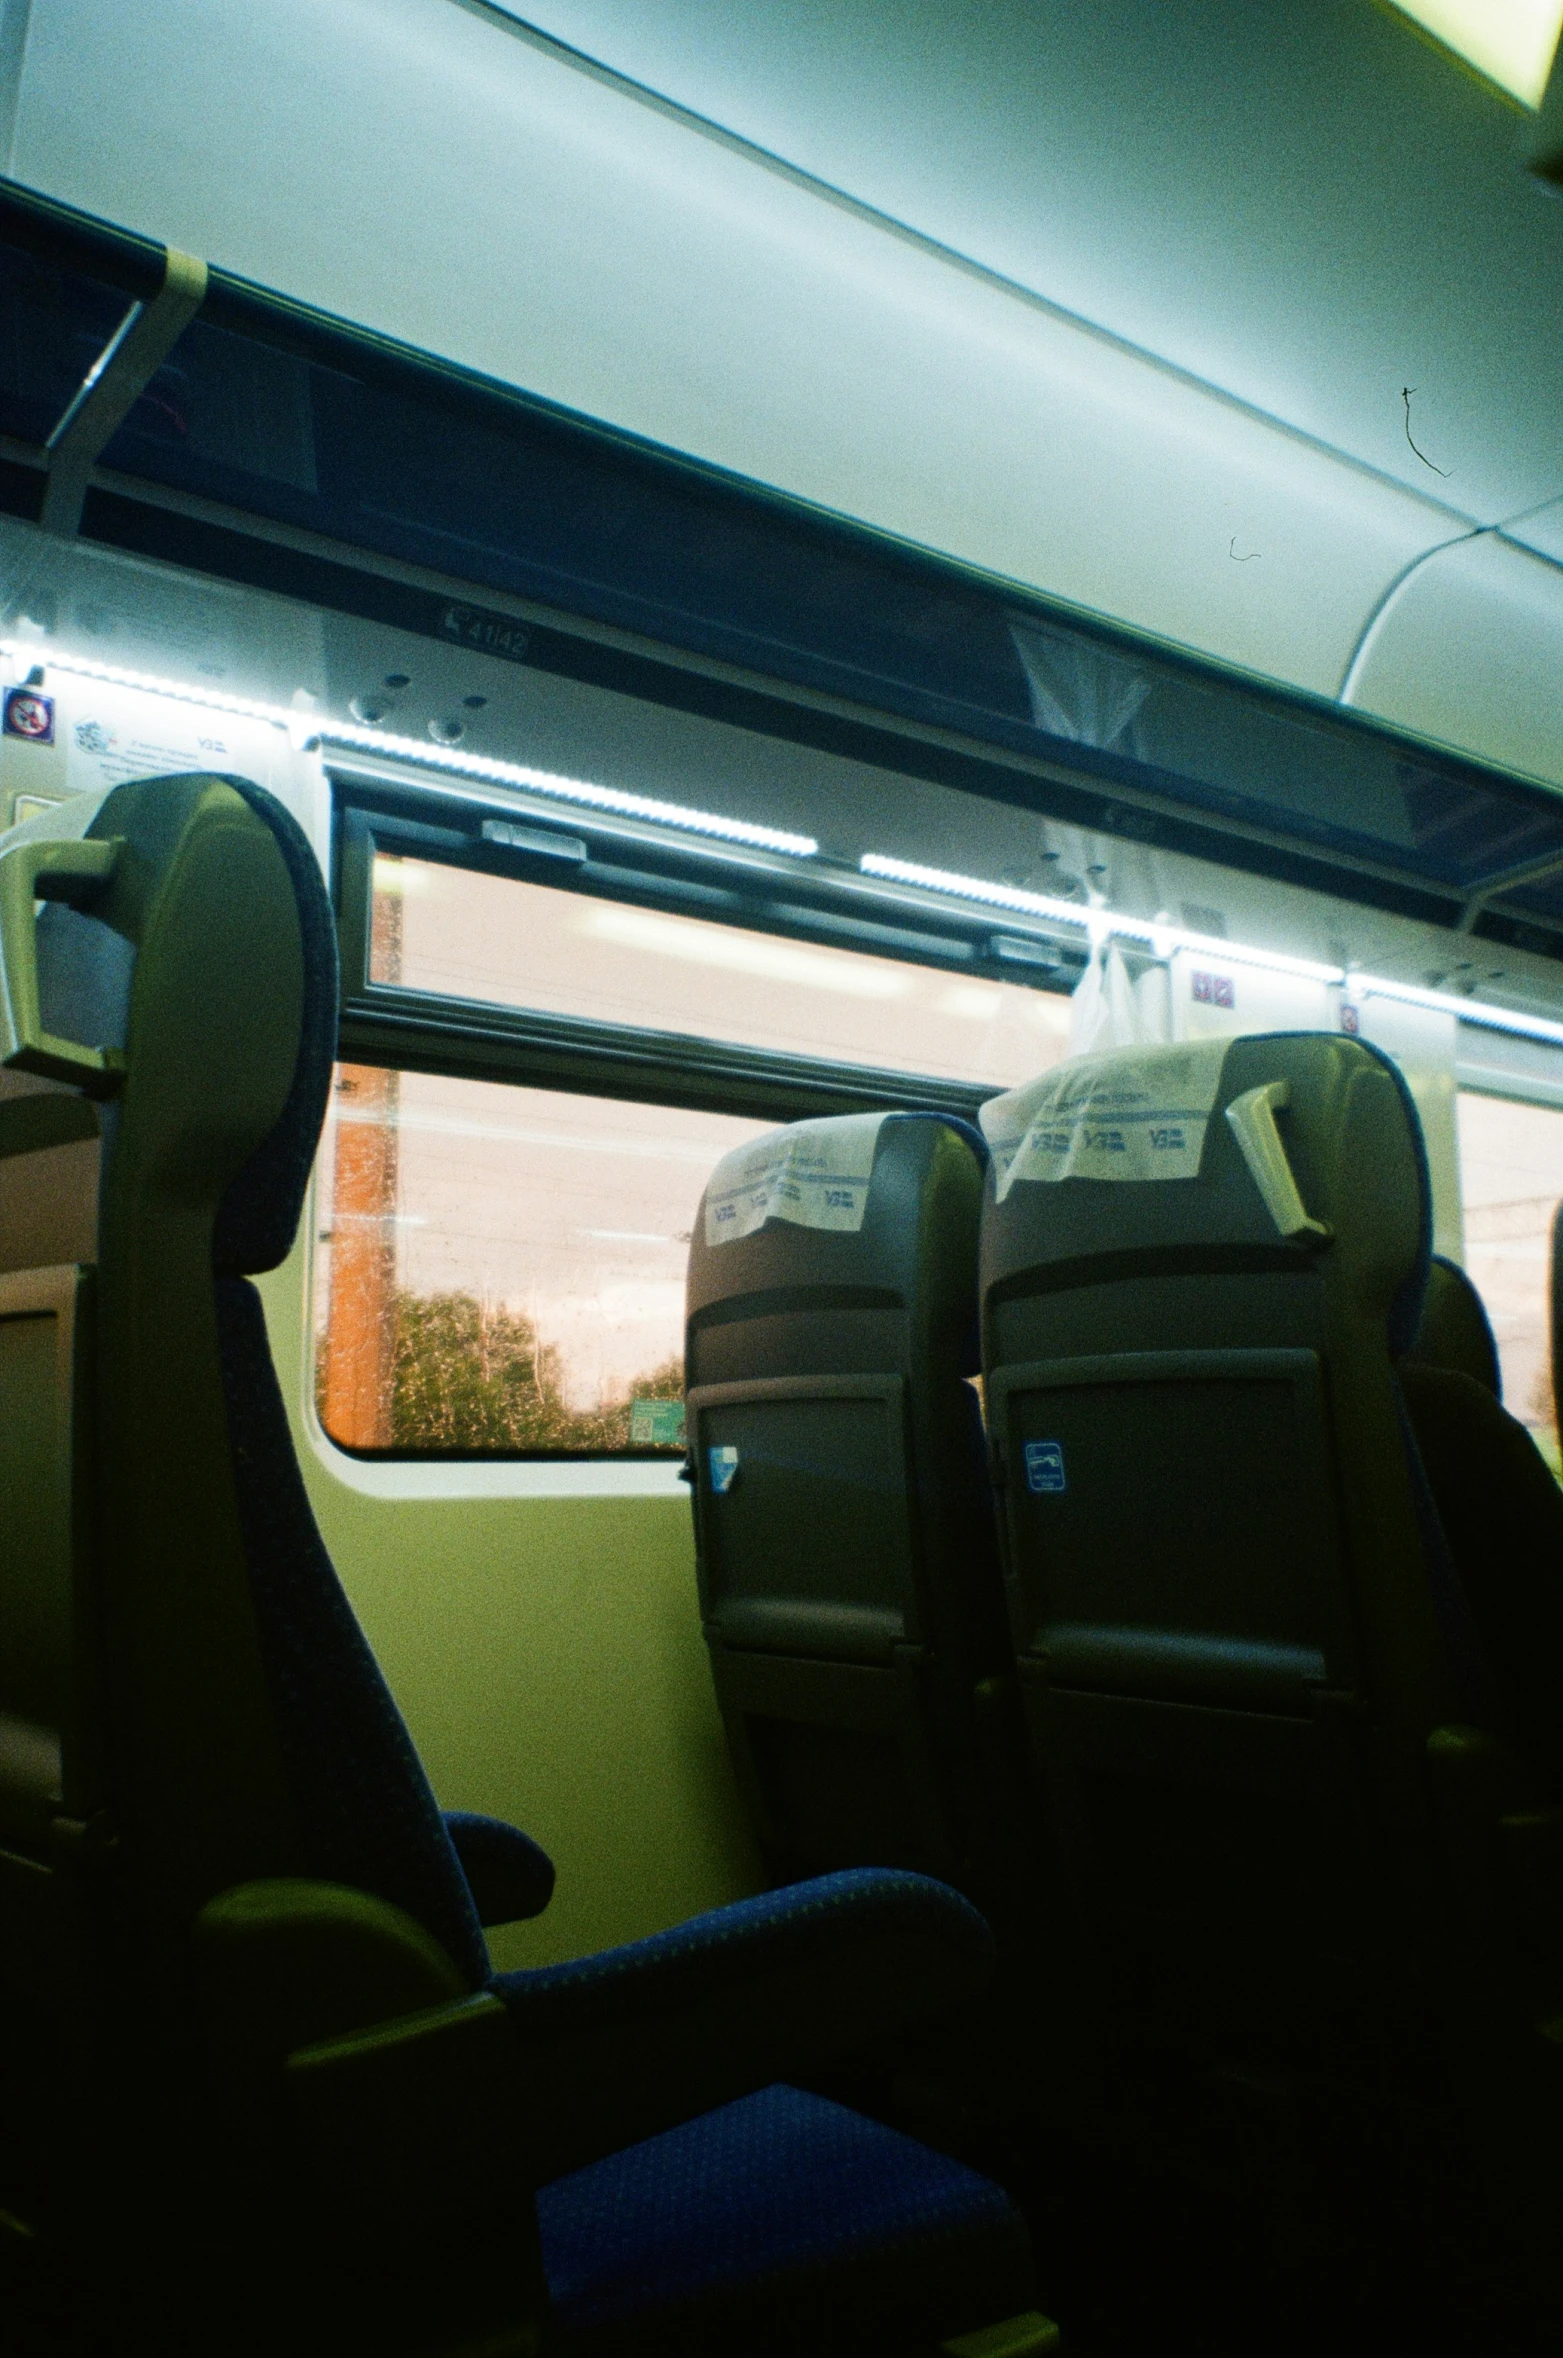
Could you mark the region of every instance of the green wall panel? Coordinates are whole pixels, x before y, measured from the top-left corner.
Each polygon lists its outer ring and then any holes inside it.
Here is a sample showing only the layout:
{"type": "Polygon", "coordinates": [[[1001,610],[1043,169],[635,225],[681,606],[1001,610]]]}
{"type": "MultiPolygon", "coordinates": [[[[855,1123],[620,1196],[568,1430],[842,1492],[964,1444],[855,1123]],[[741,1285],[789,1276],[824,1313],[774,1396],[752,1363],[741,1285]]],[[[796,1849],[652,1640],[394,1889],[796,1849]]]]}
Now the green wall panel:
{"type": "Polygon", "coordinates": [[[700,1632],[689,1511],[683,1499],[382,1498],[340,1481],[301,1429],[304,1254],[300,1249],[263,1285],[272,1344],[318,1520],[348,1594],[407,1720],[442,1804],[509,1817],[546,1846],[558,1867],[557,1895],[541,1919],[496,1933],[491,1944],[499,1965],[544,1964],[641,1936],[760,1888],[761,1873],[736,1795],[700,1632]]]}

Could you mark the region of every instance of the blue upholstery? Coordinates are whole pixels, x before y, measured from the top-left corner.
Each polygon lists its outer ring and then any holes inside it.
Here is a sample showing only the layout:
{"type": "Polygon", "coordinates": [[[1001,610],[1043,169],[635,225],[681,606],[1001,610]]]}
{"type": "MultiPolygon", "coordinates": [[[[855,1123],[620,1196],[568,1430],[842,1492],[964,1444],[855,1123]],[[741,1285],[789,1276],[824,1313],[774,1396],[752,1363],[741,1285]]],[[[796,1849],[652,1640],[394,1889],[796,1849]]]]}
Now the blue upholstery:
{"type": "Polygon", "coordinates": [[[95,916],[60,902],[49,902],[40,910],[36,924],[37,966],[41,1016],[45,1030],[90,1046],[124,1048],[136,954],[132,943],[95,916]]]}
{"type": "Polygon", "coordinates": [[[915,1873],[856,1868],[817,1878],[730,1904],[645,1939],[554,1966],[498,1974],[491,1984],[527,2035],[699,2004],[732,1983],[735,1975],[782,1970],[814,1958],[831,1943],[853,1943],[869,1932],[908,1939],[929,1933],[958,1954],[965,1950],[975,1980],[992,1964],[992,1938],[984,1918],[949,1887],[915,1873]]]}
{"type": "Polygon", "coordinates": [[[1357,1045],[1371,1054],[1392,1080],[1404,1112],[1416,1166],[1419,1197],[1419,1226],[1415,1258],[1391,1304],[1387,1322],[1387,1341],[1391,1358],[1397,1358],[1412,1348],[1420,1325],[1432,1259],[1434,1223],[1431,1179],[1422,1124],[1410,1088],[1398,1064],[1386,1052],[1371,1043],[1359,1040],[1357,1045]]]}
{"type": "Polygon", "coordinates": [[[590,2358],[669,2352],[819,2353],[906,2350],[1023,2309],[1031,2299],[1025,2233],[1001,2189],[952,2160],[819,2097],[774,2085],[555,2182],[537,2197],[543,2256],[555,2307],[570,2349],[590,2358]]]}
{"type": "Polygon", "coordinates": [[[443,1819],[483,1926],[497,1926],[534,1917],[545,1909],[554,1893],[555,1869],[546,1852],[525,1833],[504,1821],[477,1813],[446,1811],[443,1819]]]}
{"type": "Polygon", "coordinates": [[[213,1238],[213,1265],[219,1276],[263,1272],[284,1260],[295,1234],[328,1103],[337,1033],[338,961],[334,923],[319,866],[303,833],[275,798],[241,778],[224,779],[271,829],[292,883],[298,912],[304,974],[299,1046],[291,1088],[279,1120],[229,1186],[218,1209],[213,1238]]]}
{"type": "Polygon", "coordinates": [[[399,1712],[337,1580],[302,1484],[267,1341],[259,1297],[246,1279],[215,1280],[223,1377],[240,1514],[254,1603],[286,1764],[311,1870],[318,1877],[369,1891],[409,1912],[440,1940],[475,1989],[485,1982],[490,1967],[478,1915],[444,1821],[399,1712]]]}

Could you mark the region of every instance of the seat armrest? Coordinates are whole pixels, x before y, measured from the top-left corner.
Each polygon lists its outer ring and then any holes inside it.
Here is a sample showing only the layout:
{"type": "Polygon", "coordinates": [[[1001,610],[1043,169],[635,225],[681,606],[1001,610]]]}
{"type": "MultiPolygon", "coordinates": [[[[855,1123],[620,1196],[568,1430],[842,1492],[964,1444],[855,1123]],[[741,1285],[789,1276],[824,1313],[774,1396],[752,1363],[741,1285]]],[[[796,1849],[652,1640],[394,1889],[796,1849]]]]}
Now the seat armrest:
{"type": "Polygon", "coordinates": [[[724,2102],[949,2008],[981,1991],[993,1969],[993,1941],[983,1917],[950,1887],[907,1871],[855,1870],[792,1885],[705,1915],[650,1938],[558,1966],[501,1974],[490,1984],[514,2026],[526,2095],[516,2134],[531,2144],[530,2167],[538,2184],[724,2102]]]}
{"type": "Polygon", "coordinates": [[[236,2146],[256,2160],[273,2154],[286,2131],[281,2080],[288,2055],[300,2047],[467,1996],[471,1988],[441,1945],[406,1913],[363,1891],[307,1879],[269,1879],[241,1885],[211,1900],[193,1926],[192,1963],[210,2082],[236,2146]]]}
{"type": "Polygon", "coordinates": [[[448,1810],[443,1817],[483,1926],[489,1928],[538,1916],[548,1905],[555,1887],[555,1869],[546,1852],[521,1830],[501,1820],[476,1813],[448,1810]]]}
{"type": "Polygon", "coordinates": [[[404,1913],[359,1891],[306,1881],[249,1884],[210,1903],[196,1923],[195,1962],[214,2077],[242,2146],[274,2169],[302,2144],[317,2191],[334,2208],[395,2221],[491,2207],[663,2128],[975,1995],[992,1970],[992,1938],[982,1917],[951,1889],[917,1874],[862,1869],[793,1886],[700,1917],[667,1933],[561,1966],[497,1976],[487,1992],[472,1993],[445,1952],[404,1913]]]}
{"type": "Polygon", "coordinates": [[[504,2212],[507,2237],[521,2224],[533,2185],[522,2127],[526,2094],[512,2023],[499,1999],[480,1992],[301,2048],[286,2059],[286,2087],[290,2120],[317,2197],[337,2217],[418,2227],[504,2212]]]}

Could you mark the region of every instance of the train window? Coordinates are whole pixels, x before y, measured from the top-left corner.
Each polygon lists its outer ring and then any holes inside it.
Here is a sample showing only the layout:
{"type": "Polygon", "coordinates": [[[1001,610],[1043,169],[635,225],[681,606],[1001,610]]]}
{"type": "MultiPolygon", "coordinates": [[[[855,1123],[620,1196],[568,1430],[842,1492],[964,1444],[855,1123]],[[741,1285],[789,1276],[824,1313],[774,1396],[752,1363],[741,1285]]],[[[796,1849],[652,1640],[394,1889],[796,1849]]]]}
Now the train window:
{"type": "Polygon", "coordinates": [[[399,1455],[677,1455],[683,1448],[682,1326],[685,1254],[694,1213],[708,1173],[722,1155],[769,1125],[717,1113],[346,1064],[338,1068],[322,1155],[317,1283],[317,1407],[325,1432],[346,1449],[399,1455]]]}
{"type": "Polygon", "coordinates": [[[1559,1457],[1549,1344],[1549,1256],[1552,1217],[1563,1194],[1563,1110],[1462,1090],[1457,1097],[1466,1266],[1487,1307],[1499,1348],[1506,1406],[1527,1425],[1557,1471],[1559,1457]]]}
{"type": "Polygon", "coordinates": [[[380,854],[374,861],[369,981],[413,990],[767,1049],[810,1054],[853,1065],[1010,1086],[1062,1055],[1070,1026],[1067,1000],[1018,984],[834,946],[436,862],[380,854]]]}
{"type": "Polygon", "coordinates": [[[1064,995],[1005,975],[980,913],[937,932],[831,904],[832,885],[656,840],[511,828],[499,840],[446,803],[365,810],[348,800],[338,872],[345,963],[344,1043],[317,1188],[315,1393],[321,1427],[339,1446],[369,1456],[669,1458],[683,1450],[682,1292],[689,1235],[708,1172],[730,1148],[798,1115],[935,1102],[961,1114],[1066,1053],[1071,1009],[1064,995]]]}

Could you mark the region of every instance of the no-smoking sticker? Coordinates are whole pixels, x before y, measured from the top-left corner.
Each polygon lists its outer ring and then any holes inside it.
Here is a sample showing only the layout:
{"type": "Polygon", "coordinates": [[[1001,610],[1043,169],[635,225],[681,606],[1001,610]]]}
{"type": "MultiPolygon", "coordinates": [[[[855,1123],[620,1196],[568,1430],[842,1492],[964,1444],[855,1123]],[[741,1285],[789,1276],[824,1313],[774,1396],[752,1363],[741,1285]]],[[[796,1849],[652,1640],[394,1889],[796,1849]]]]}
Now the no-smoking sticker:
{"type": "Polygon", "coordinates": [[[3,710],[3,734],[39,744],[52,744],[54,740],[54,699],[31,687],[19,686],[5,690],[3,710]]]}

